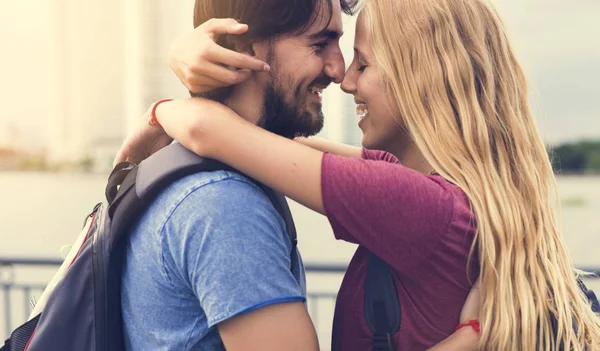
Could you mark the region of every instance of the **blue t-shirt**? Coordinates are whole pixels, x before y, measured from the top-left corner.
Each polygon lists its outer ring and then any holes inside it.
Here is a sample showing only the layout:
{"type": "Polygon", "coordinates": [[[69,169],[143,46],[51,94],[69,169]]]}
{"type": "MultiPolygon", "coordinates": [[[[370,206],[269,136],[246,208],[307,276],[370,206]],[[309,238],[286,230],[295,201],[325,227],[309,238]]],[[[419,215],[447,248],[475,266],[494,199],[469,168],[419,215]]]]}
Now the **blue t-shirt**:
{"type": "Polygon", "coordinates": [[[220,171],[200,173],[185,177],[166,188],[150,207],[135,227],[127,245],[127,253],[122,276],[122,306],[126,348],[130,350],[225,350],[215,325],[233,317],[273,304],[298,301],[305,302],[306,288],[304,271],[299,253],[296,266],[290,271],[292,245],[285,229],[285,223],[262,190],[249,179],[236,173],[220,171]]]}

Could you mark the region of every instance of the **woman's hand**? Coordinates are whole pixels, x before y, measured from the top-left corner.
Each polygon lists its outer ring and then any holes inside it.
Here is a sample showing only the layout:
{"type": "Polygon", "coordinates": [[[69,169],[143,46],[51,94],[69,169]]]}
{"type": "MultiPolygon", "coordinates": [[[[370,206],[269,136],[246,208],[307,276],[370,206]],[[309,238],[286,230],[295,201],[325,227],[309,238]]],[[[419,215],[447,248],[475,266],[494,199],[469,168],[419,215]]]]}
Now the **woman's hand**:
{"type": "Polygon", "coordinates": [[[113,167],[119,163],[127,161],[138,164],[145,159],[164,147],[170,144],[173,140],[160,126],[151,126],[149,123],[151,111],[153,107],[152,105],[142,118],[136,127],[134,132],[127,136],[116,156],[113,162],[113,167]]]}
{"type": "Polygon", "coordinates": [[[240,83],[248,79],[254,71],[268,71],[270,68],[266,63],[247,55],[223,48],[214,41],[217,35],[240,35],[248,31],[248,26],[240,23],[233,19],[211,19],[201,25],[190,32],[175,40],[170,46],[168,63],[171,68],[185,86],[193,93],[200,93],[240,83]]]}
{"type": "Polygon", "coordinates": [[[201,98],[189,98],[162,102],[156,108],[155,113],[161,126],[153,126],[149,123],[154,105],[149,108],[138,124],[134,132],[126,138],[113,162],[113,166],[121,162],[128,161],[138,164],[156,152],[172,143],[174,138],[184,146],[203,157],[212,157],[211,152],[219,146],[218,137],[227,132],[229,127],[233,127],[236,123],[249,124],[227,107],[214,101],[201,98]]]}

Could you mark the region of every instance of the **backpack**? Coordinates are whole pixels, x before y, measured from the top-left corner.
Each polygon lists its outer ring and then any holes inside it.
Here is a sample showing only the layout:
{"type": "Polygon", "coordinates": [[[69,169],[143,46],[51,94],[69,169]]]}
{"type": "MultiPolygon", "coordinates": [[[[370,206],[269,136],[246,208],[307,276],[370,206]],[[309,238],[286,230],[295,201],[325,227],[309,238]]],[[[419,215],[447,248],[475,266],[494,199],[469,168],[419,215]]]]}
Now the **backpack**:
{"type": "MultiPolygon", "coordinates": [[[[131,225],[137,221],[152,201],[166,186],[183,177],[194,173],[221,170],[235,171],[229,167],[216,161],[199,157],[179,144],[171,144],[138,165],[128,162],[117,165],[109,177],[106,189],[106,202],[97,204],[85,221],[84,227],[63,264],[45,290],[34,309],[32,318],[13,332],[0,351],[36,351],[40,350],[87,351],[124,351],[123,326],[120,297],[121,269],[125,254],[125,244],[131,225]]],[[[257,183],[269,198],[276,209],[285,221],[286,229],[292,243],[292,267],[295,267],[296,232],[291,213],[285,198],[264,185],[257,183]]]]}

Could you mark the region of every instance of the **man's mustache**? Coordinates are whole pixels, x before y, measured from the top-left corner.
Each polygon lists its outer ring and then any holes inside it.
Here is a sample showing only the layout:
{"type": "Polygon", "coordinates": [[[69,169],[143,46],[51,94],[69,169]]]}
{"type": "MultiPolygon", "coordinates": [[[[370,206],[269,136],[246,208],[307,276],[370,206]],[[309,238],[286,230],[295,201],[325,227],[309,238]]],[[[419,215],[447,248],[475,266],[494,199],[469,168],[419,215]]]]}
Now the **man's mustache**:
{"type": "Polygon", "coordinates": [[[328,77],[323,75],[314,80],[310,86],[317,86],[321,87],[326,88],[332,83],[332,79],[328,77]]]}

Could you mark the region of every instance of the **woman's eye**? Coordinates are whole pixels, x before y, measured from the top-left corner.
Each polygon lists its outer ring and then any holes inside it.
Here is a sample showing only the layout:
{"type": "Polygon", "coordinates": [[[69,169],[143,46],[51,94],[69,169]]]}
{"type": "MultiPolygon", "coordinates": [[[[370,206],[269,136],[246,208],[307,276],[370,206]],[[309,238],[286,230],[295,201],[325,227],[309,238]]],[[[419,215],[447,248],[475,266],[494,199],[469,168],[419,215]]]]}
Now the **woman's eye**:
{"type": "Polygon", "coordinates": [[[366,69],[367,65],[360,65],[359,63],[359,67],[358,65],[357,70],[360,72],[362,72],[366,69]]]}

